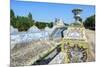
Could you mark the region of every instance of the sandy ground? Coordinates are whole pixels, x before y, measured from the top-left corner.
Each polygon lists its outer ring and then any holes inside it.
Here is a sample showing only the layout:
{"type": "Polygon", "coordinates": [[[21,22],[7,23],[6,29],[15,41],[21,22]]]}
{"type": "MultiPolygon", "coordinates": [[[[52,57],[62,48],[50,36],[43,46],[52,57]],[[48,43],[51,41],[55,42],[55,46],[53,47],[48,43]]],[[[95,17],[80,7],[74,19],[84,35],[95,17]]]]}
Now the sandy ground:
{"type": "Polygon", "coordinates": [[[95,61],[95,31],[87,29],[86,30],[86,35],[89,45],[89,57],[88,61],[95,61]]]}

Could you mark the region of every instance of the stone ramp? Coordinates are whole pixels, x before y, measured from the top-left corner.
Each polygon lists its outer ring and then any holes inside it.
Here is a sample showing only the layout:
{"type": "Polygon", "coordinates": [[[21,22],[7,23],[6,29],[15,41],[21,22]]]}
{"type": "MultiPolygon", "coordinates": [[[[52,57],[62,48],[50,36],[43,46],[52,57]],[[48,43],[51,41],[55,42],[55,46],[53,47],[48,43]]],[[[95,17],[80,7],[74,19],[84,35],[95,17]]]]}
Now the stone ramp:
{"type": "MultiPolygon", "coordinates": [[[[52,50],[54,47],[53,43],[49,41],[36,41],[38,42],[33,42],[22,47],[18,47],[20,48],[13,50],[15,49],[11,50],[11,66],[24,66],[22,65],[26,66],[24,65],[30,65],[34,63],[34,62],[40,58],[45,54],[52,50]]],[[[20,43],[20,45],[21,45],[21,44],[20,43]]]]}
{"type": "Polygon", "coordinates": [[[64,54],[65,53],[61,52],[48,64],[62,64],[64,61],[64,54]]]}

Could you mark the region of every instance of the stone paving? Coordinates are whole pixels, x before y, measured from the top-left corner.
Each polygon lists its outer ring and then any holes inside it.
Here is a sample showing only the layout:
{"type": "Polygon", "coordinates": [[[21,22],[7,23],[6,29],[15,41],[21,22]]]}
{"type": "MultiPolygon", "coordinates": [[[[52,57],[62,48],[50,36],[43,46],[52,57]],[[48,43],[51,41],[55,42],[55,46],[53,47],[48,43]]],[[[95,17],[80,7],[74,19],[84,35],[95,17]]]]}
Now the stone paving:
{"type": "Polygon", "coordinates": [[[64,54],[65,53],[61,52],[48,64],[62,64],[64,60],[64,54]]]}

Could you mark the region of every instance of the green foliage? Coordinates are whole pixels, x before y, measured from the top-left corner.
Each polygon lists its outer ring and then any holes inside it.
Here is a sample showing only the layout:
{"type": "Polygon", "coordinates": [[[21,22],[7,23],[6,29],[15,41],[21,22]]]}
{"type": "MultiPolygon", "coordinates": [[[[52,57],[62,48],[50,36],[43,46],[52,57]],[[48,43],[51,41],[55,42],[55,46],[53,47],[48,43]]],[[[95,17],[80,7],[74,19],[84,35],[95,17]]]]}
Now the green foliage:
{"type": "Polygon", "coordinates": [[[49,28],[52,28],[53,26],[53,22],[47,24],[49,28]]]}
{"type": "Polygon", "coordinates": [[[32,19],[32,15],[33,14],[29,13],[28,17],[31,21],[32,19]]]}
{"type": "Polygon", "coordinates": [[[43,29],[47,26],[50,28],[54,27],[53,26],[53,22],[49,23],[43,22],[38,22],[40,21],[36,22],[35,24],[39,29],[43,29]]]}
{"type": "Polygon", "coordinates": [[[53,22],[49,23],[45,22],[38,22],[34,23],[34,20],[32,18],[32,14],[30,13],[29,12],[28,16],[17,16],[16,18],[14,12],[11,8],[10,12],[10,16],[11,20],[10,19],[11,24],[14,28],[18,28],[19,31],[27,31],[31,26],[36,25],[39,29],[43,29],[47,26],[51,28],[52,26],[53,28],[53,22]]]}
{"type": "Polygon", "coordinates": [[[65,26],[69,26],[69,24],[65,23],[64,24],[65,26]]]}
{"type": "Polygon", "coordinates": [[[11,20],[10,18],[11,25],[15,26],[16,22],[16,20],[13,10],[10,10],[10,14],[11,20]]]}
{"type": "Polygon", "coordinates": [[[79,18],[79,21],[82,22],[82,18],[79,18]]]}
{"type": "Polygon", "coordinates": [[[16,28],[18,28],[19,31],[26,31],[34,24],[32,19],[32,15],[33,14],[29,13],[28,17],[22,16],[17,16],[16,18],[13,10],[10,10],[10,14],[11,20],[10,21],[12,26],[16,28]]]}
{"type": "Polygon", "coordinates": [[[27,28],[29,28],[33,25],[29,25],[33,22],[29,22],[31,21],[26,17],[17,16],[17,27],[19,30],[20,31],[25,31],[29,29],[27,28]]]}
{"type": "Polygon", "coordinates": [[[85,27],[90,29],[95,30],[95,15],[93,15],[89,17],[85,20],[84,25],[85,27]]]}

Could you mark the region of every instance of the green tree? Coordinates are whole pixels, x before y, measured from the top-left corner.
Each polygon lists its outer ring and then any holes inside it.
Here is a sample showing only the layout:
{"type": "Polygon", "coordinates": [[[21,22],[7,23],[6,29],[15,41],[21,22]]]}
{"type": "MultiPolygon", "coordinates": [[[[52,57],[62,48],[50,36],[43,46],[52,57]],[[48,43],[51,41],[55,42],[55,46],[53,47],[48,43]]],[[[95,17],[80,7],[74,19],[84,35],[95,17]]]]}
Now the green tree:
{"type": "Polygon", "coordinates": [[[16,18],[14,12],[11,8],[10,13],[11,21],[10,19],[11,24],[14,28],[18,28],[19,31],[27,31],[30,27],[34,25],[38,27],[39,29],[43,29],[47,26],[51,28],[52,26],[53,28],[53,22],[50,23],[46,22],[41,22],[39,21],[35,23],[34,24],[34,20],[31,18],[33,18],[31,13],[28,14],[28,16],[16,16],[16,18]]]}
{"type": "Polygon", "coordinates": [[[79,21],[82,22],[82,18],[79,18],[79,21]]]}
{"type": "Polygon", "coordinates": [[[95,15],[93,15],[89,17],[85,20],[84,25],[85,27],[90,29],[95,30],[95,15]]]}
{"type": "Polygon", "coordinates": [[[29,21],[28,21],[30,26],[34,25],[34,20],[32,20],[32,14],[30,12],[28,15],[29,21]]]}
{"type": "Polygon", "coordinates": [[[11,17],[10,21],[11,23],[10,24],[15,27],[16,20],[15,15],[13,10],[11,8],[10,13],[10,19],[11,17]]]}
{"type": "Polygon", "coordinates": [[[19,31],[27,31],[34,23],[33,24],[34,20],[32,20],[32,14],[30,12],[27,17],[25,16],[17,16],[16,18],[14,12],[11,8],[10,13],[10,19],[11,17],[10,21],[11,25],[15,28],[18,28],[19,31]]]}
{"type": "Polygon", "coordinates": [[[28,15],[28,17],[32,22],[32,14],[30,12],[28,15]]]}
{"type": "Polygon", "coordinates": [[[49,22],[51,23],[48,23],[48,27],[51,28],[53,27],[53,22],[49,22]]]}
{"type": "Polygon", "coordinates": [[[21,16],[17,16],[17,21],[16,25],[20,32],[21,31],[27,31],[32,25],[29,24],[33,22],[30,22],[30,21],[28,17],[21,16]]]}

